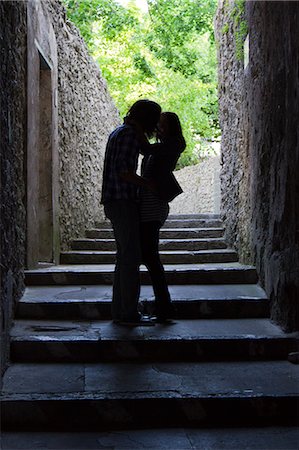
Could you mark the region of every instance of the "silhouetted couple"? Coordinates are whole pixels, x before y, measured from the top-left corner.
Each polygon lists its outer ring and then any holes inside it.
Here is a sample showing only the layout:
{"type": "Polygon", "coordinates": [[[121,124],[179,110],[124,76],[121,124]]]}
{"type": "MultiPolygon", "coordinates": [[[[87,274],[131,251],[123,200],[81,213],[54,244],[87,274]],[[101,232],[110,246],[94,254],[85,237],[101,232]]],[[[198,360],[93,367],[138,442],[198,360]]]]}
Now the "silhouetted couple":
{"type": "Polygon", "coordinates": [[[175,113],[167,112],[161,113],[161,107],[155,102],[148,100],[138,100],[130,109],[122,125],[112,132],[107,143],[104,166],[102,196],[105,213],[112,223],[117,249],[112,302],[112,316],[114,323],[129,325],[150,325],[155,321],[163,323],[168,322],[173,315],[173,309],[162,263],[159,254],[159,231],[169,213],[169,202],[182,191],[172,173],[185,144],[179,120],[175,113]],[[140,292],[140,281],[139,268],[141,263],[145,264],[151,277],[155,298],[155,320],[146,319],[137,311],[140,292]],[[139,153],[144,155],[140,177],[136,172],[139,153]],[[156,134],[158,140],[156,144],[150,144],[147,138],[156,134]]]}

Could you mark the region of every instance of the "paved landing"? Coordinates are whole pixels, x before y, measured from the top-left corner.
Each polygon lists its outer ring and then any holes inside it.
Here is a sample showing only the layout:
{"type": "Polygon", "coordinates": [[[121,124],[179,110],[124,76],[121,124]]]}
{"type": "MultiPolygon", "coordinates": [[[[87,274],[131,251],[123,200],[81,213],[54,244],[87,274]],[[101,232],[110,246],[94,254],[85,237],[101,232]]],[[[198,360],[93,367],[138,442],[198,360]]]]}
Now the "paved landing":
{"type": "Polygon", "coordinates": [[[64,339],[74,340],[93,340],[123,338],[130,340],[140,339],[144,340],[149,339],[157,339],[162,340],[175,339],[175,340],[204,338],[212,340],[216,338],[259,338],[282,338],[286,339],[298,336],[298,333],[294,333],[286,334],[276,325],[272,323],[267,319],[219,319],[215,320],[211,319],[205,320],[175,320],[173,325],[157,324],[152,327],[140,326],[142,327],[127,327],[115,325],[110,321],[73,321],[19,320],[15,322],[11,331],[11,335],[14,341],[19,340],[46,341],[47,339],[61,341],[64,339]]]}
{"type": "Polygon", "coordinates": [[[99,433],[44,433],[40,432],[14,433],[2,433],[2,450],[8,450],[86,450],[100,449],[111,450],[160,450],[164,449],[171,450],[286,450],[298,450],[299,444],[299,430],[291,427],[266,427],[262,428],[253,428],[199,429],[159,429],[110,431],[99,433]]]}
{"type": "Polygon", "coordinates": [[[131,327],[116,325],[109,321],[77,321],[17,320],[12,329],[12,336],[11,355],[12,361],[25,362],[84,362],[88,363],[103,361],[190,361],[259,360],[264,359],[268,360],[287,359],[289,353],[297,350],[296,339],[297,334],[285,334],[268,320],[258,319],[223,319],[211,320],[178,320],[168,325],[159,324],[149,327],[145,326],[131,327]]]}
{"type": "MultiPolygon", "coordinates": [[[[210,264],[168,264],[164,265],[165,272],[167,281],[169,285],[174,284],[205,284],[256,284],[257,280],[257,274],[255,268],[251,266],[242,265],[238,263],[212,263],[210,264]]],[[[68,265],[52,266],[34,270],[25,271],[25,280],[27,285],[55,285],[85,284],[89,285],[96,284],[112,284],[114,273],[114,264],[86,265],[68,265]]],[[[141,266],[140,277],[142,284],[152,284],[149,275],[145,267],[141,266]]]]}
{"type": "MultiPolygon", "coordinates": [[[[259,285],[252,284],[228,285],[188,285],[184,286],[176,285],[170,285],[169,290],[173,300],[252,300],[267,299],[265,292],[259,285]]],[[[101,300],[110,302],[112,297],[112,286],[103,285],[81,286],[70,286],[35,286],[27,287],[21,301],[22,303],[31,302],[63,302],[67,300],[72,302],[93,301],[101,300]]],[[[150,300],[154,299],[153,290],[151,286],[142,286],[141,291],[140,300],[150,300]]]]}
{"type": "MultiPolygon", "coordinates": [[[[25,272],[36,273],[64,272],[97,272],[114,271],[115,264],[80,264],[76,265],[53,265],[37,269],[33,269],[25,272]]],[[[237,262],[230,262],[228,263],[221,263],[199,264],[165,264],[164,266],[165,270],[183,271],[188,270],[192,271],[196,271],[200,269],[208,271],[210,270],[214,270],[237,269],[241,270],[254,269],[254,266],[244,265],[237,262]]],[[[146,267],[142,265],[141,268],[141,272],[147,271],[146,267]]]]}
{"type": "Polygon", "coordinates": [[[299,367],[286,361],[245,362],[221,362],[198,363],[194,362],[187,365],[183,362],[146,364],[141,363],[59,364],[15,364],[8,368],[4,376],[3,385],[3,398],[7,400],[11,398],[23,400],[31,398],[43,400],[61,397],[66,400],[78,399],[78,393],[86,399],[106,399],[171,398],[179,399],[209,397],[248,397],[271,396],[275,397],[299,395],[299,367]]]}
{"type": "MultiPolygon", "coordinates": [[[[269,303],[265,293],[260,286],[253,284],[236,285],[216,284],[214,285],[170,285],[169,290],[175,306],[177,319],[232,318],[264,318],[269,316],[269,303]]],[[[25,319],[75,319],[82,320],[111,319],[112,285],[78,285],[54,285],[52,286],[37,286],[27,287],[23,296],[18,304],[17,317],[25,319]]],[[[140,302],[140,309],[145,314],[151,314],[154,306],[154,296],[152,287],[143,285],[141,289],[140,302]]]]}

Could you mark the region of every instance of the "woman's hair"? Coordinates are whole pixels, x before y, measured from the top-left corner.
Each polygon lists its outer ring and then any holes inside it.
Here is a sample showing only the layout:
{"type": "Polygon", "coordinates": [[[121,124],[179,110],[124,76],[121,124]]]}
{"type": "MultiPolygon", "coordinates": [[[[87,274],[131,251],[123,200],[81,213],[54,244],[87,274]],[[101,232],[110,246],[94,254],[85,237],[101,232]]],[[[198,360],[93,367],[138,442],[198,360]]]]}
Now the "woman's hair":
{"type": "Polygon", "coordinates": [[[181,124],[179,118],[176,113],[172,112],[162,112],[161,115],[167,122],[168,132],[170,136],[181,139],[184,147],[185,149],[186,145],[185,140],[183,136],[181,124]]]}

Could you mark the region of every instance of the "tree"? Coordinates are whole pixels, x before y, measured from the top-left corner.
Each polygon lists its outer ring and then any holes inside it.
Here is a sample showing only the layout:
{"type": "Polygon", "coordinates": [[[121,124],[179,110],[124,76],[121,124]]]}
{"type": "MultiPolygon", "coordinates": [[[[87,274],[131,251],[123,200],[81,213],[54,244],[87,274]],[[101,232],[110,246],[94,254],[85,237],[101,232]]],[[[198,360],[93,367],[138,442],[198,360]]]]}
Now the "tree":
{"type": "Polygon", "coordinates": [[[151,21],[148,35],[146,39],[152,51],[156,53],[158,57],[163,59],[168,67],[181,72],[188,76],[193,75],[197,73],[196,63],[199,56],[198,48],[192,44],[197,37],[207,32],[210,38],[214,43],[213,22],[213,18],[215,10],[215,0],[198,1],[194,0],[148,0],[149,12],[151,21]]]}
{"type": "Polygon", "coordinates": [[[125,115],[131,104],[139,98],[150,98],[159,102],[164,110],[176,111],[181,120],[188,147],[179,160],[178,167],[198,162],[202,152],[202,143],[219,136],[216,79],[216,52],[213,31],[213,17],[217,0],[206,0],[202,2],[195,0],[148,0],[149,14],[143,14],[136,6],[133,0],[129,4],[128,8],[124,8],[114,0],[64,0],[70,18],[79,28],[94,58],[98,61],[111,93],[120,111],[121,115],[125,115]]]}

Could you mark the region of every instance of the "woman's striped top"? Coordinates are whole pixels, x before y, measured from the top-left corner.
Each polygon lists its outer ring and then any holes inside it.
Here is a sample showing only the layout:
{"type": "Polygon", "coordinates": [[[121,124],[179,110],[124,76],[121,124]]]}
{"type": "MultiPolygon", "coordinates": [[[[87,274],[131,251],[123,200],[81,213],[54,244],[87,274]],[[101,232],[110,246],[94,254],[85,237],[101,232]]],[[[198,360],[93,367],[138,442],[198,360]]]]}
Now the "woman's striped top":
{"type": "MultiPolygon", "coordinates": [[[[148,188],[141,188],[140,193],[140,218],[141,222],[156,221],[160,221],[162,226],[166,220],[169,213],[169,207],[168,202],[159,198],[156,192],[153,191],[148,188]]],[[[154,179],[154,172],[153,174],[154,167],[154,159],[152,155],[144,158],[146,158],[144,162],[143,177],[149,179],[154,179]]]]}

